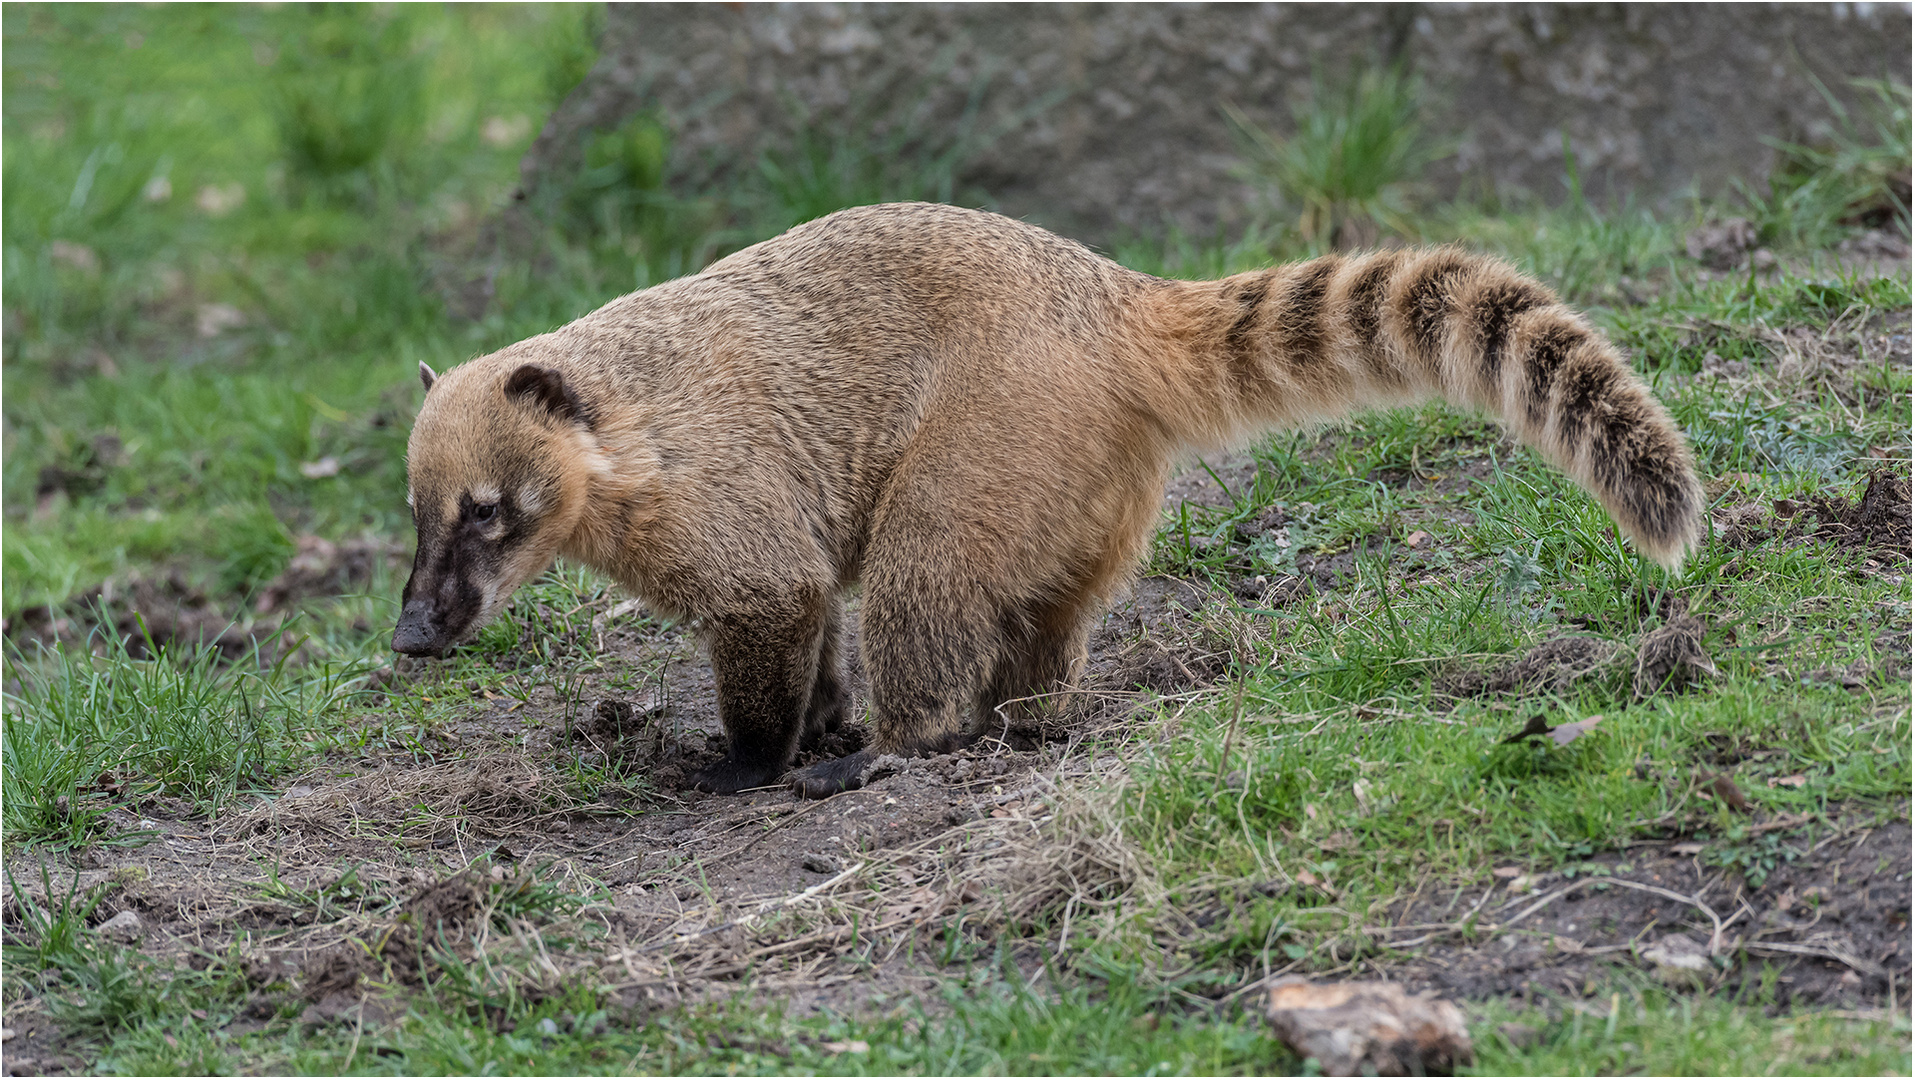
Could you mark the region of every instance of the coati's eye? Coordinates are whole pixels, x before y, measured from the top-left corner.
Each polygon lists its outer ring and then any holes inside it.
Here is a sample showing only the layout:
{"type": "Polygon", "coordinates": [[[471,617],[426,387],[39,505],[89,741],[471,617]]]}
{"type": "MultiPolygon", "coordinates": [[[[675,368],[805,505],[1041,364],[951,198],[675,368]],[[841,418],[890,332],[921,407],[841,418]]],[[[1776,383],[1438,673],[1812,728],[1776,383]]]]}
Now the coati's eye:
{"type": "Polygon", "coordinates": [[[498,503],[475,504],[471,510],[471,520],[480,523],[488,522],[496,516],[498,509],[498,503]]]}

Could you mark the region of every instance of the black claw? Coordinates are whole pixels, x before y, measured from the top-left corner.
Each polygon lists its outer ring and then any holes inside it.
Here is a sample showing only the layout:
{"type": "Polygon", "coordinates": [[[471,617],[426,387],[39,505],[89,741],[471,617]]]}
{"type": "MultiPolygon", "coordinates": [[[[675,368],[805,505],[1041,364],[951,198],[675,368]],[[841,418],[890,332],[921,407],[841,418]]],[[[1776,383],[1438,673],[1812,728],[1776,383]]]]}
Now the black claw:
{"type": "Polygon", "coordinates": [[[718,794],[734,794],[740,791],[765,786],[781,772],[780,768],[741,762],[728,756],[716,763],[694,774],[691,785],[696,790],[718,794]]]}
{"type": "Polygon", "coordinates": [[[873,756],[871,750],[862,750],[834,760],[819,763],[799,771],[792,777],[791,788],[802,797],[818,799],[861,788],[864,782],[863,775],[873,756]]]}

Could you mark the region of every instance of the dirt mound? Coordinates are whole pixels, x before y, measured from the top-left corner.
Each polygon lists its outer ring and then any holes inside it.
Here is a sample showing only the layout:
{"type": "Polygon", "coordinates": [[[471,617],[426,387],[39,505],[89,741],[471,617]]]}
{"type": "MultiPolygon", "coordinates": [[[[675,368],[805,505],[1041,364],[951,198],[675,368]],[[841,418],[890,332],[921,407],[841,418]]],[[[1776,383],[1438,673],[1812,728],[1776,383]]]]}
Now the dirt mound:
{"type": "Polygon", "coordinates": [[[1565,693],[1585,679],[1605,671],[1622,655],[1622,647],[1613,642],[1587,636],[1564,636],[1543,642],[1517,660],[1482,668],[1457,671],[1437,679],[1436,692],[1454,698],[1474,698],[1502,694],[1565,693]]]}
{"type": "Polygon", "coordinates": [[[1633,687],[1637,699],[1647,699],[1662,690],[1684,687],[1716,675],[1718,671],[1701,645],[1706,625],[1696,616],[1681,614],[1672,618],[1661,627],[1645,635],[1638,648],[1633,687]]]}
{"type": "Polygon", "coordinates": [[[1907,561],[1910,557],[1911,535],[1910,487],[1908,482],[1885,470],[1872,473],[1861,498],[1852,502],[1839,496],[1814,498],[1809,504],[1818,519],[1814,534],[1832,539],[1838,546],[1864,549],[1875,555],[1907,561]]]}
{"type": "Polygon", "coordinates": [[[1628,664],[1634,694],[1640,701],[1661,692],[1677,692],[1718,673],[1703,645],[1707,621],[1688,613],[1686,601],[1672,593],[1638,598],[1643,618],[1660,617],[1663,625],[1643,635],[1633,650],[1611,640],[1586,636],[1560,636],[1544,642],[1517,659],[1477,668],[1460,667],[1436,679],[1435,692],[1456,700],[1500,695],[1563,694],[1588,679],[1608,675],[1628,664]]]}
{"type": "MultiPolygon", "coordinates": [[[[365,995],[359,992],[361,982],[375,980],[415,987],[424,986],[447,959],[468,960],[480,950],[474,935],[504,910],[532,894],[537,887],[532,877],[522,874],[509,876],[497,868],[490,874],[471,869],[427,885],[402,904],[390,923],[359,939],[342,941],[313,955],[301,971],[300,996],[312,1004],[303,1016],[308,1023],[333,1020],[365,1005],[365,995]]],[[[382,1012],[392,1009],[391,1003],[380,1002],[382,1012]]]]}
{"type": "Polygon", "coordinates": [[[1911,512],[1909,482],[1885,469],[1872,473],[1860,498],[1853,501],[1840,494],[1815,495],[1805,500],[1776,499],[1766,504],[1741,501],[1712,512],[1719,542],[1733,550],[1746,550],[1773,539],[1792,540],[1811,536],[1891,562],[1908,563],[1911,553],[1911,512]]]}

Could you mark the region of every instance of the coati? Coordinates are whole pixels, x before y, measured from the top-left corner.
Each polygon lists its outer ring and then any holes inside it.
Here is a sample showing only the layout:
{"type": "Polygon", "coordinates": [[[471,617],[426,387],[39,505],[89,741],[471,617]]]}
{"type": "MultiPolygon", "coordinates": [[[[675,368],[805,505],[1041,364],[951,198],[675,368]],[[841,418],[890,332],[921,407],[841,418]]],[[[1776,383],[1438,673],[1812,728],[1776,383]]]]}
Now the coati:
{"type": "Polygon", "coordinates": [[[403,654],[436,654],[480,626],[559,553],[603,570],[664,614],[702,617],[729,752],[693,778],[697,788],[729,794],[784,775],[801,743],[839,727],[847,709],[841,650],[842,592],[862,582],[862,646],[877,737],[868,749],[797,772],[792,784],[811,797],[855,787],[873,754],[935,752],[963,742],[969,715],[1070,681],[1086,655],[1087,628],[1140,564],[1173,459],[1363,409],[1438,398],[1488,412],[1597,497],[1642,554],[1672,569],[1698,541],[1703,497],[1688,447],[1667,413],[1601,334],[1545,287],[1495,260],[1451,248],[1333,256],[1201,282],[1164,280],[1127,269],[1040,228],[993,214],[925,203],[846,209],[724,258],[702,272],[622,297],[568,325],[423,379],[428,388],[408,446],[409,493],[419,544],[392,645],[403,654]]]}

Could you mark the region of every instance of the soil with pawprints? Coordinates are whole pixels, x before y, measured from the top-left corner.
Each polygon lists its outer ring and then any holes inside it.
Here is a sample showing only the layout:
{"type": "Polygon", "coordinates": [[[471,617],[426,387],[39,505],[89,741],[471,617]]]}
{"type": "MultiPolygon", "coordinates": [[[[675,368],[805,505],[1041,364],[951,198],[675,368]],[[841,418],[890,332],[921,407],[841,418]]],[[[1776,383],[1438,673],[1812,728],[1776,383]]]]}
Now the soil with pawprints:
{"type": "MultiPolygon", "coordinates": [[[[463,714],[405,745],[369,743],[361,756],[335,754],[265,798],[231,806],[209,821],[164,798],[108,811],[123,840],[71,853],[14,852],[3,917],[17,932],[31,906],[99,894],[88,920],[111,931],[148,957],[189,966],[236,965],[254,994],[234,1033],[289,1015],[311,1024],[382,1020],[438,965],[483,939],[531,995],[594,979],[635,1014],[751,986],[800,1010],[828,1006],[842,1013],[930,988],[944,962],[968,957],[1054,900],[1096,845],[1055,839],[1061,794],[1120,766],[1110,749],[1139,712],[1172,707],[1221,683],[1258,622],[1244,611],[1308,603],[1352,584],[1351,552],[1298,563],[1298,573],[1209,582],[1148,576],[1098,627],[1082,683],[1032,721],[994,719],[971,748],[933,758],[883,759],[865,788],[822,801],[800,802],[781,788],[722,798],[690,791],[685,778],[722,752],[712,672],[686,632],[606,609],[588,634],[554,646],[554,665],[596,657],[598,670],[562,698],[547,681],[525,701],[478,686],[463,714]],[[580,763],[631,778],[625,786],[579,784],[580,763]],[[560,900],[596,890],[602,899],[581,909],[560,900]]],[[[1537,995],[1579,1002],[1607,965],[1631,966],[1677,985],[1719,989],[1770,978],[1782,1003],[1869,1007],[1909,987],[1910,837],[1906,804],[1884,818],[1832,808],[1814,820],[1747,815],[1738,843],[1749,859],[1724,861],[1722,845],[1675,833],[1544,875],[1509,866],[1480,881],[1433,877],[1389,907],[1365,968],[1465,1000],[1537,995]]],[[[1556,691],[1619,666],[1637,694],[1669,693],[1711,674],[1697,616],[1665,603],[1651,631],[1626,642],[1571,629],[1521,658],[1447,674],[1436,690],[1455,699],[1556,691]]],[[[1728,544],[1835,543],[1860,549],[1874,572],[1907,574],[1908,486],[1884,475],[1860,499],[1757,506],[1726,500],[1715,527],[1728,544]]],[[[264,620],[305,596],[362,585],[369,561],[398,555],[381,544],[306,544],[287,579],[268,588],[255,614],[264,620]]],[[[84,1069],[51,1017],[30,998],[11,1007],[5,1069],[15,1075],[84,1069]]],[[[168,614],[167,636],[220,640],[201,598],[147,583],[119,596],[168,614]]],[[[1254,472],[1247,458],[1180,475],[1166,499],[1214,506],[1254,472]]],[[[1284,523],[1281,505],[1215,543],[1245,546],[1284,523]]],[[[402,660],[377,677],[385,688],[435,676],[435,661],[402,660]]],[[[1396,519],[1406,533],[1455,509],[1411,505],[1396,519]]],[[[42,614],[18,620],[9,633],[71,637],[42,614]]],[[[1440,544],[1376,535],[1412,564],[1440,544]]],[[[855,749],[861,735],[847,731],[799,763],[855,749]]],[[[1906,678],[1906,647],[1898,671],[1822,673],[1832,679],[1906,678]]]]}

